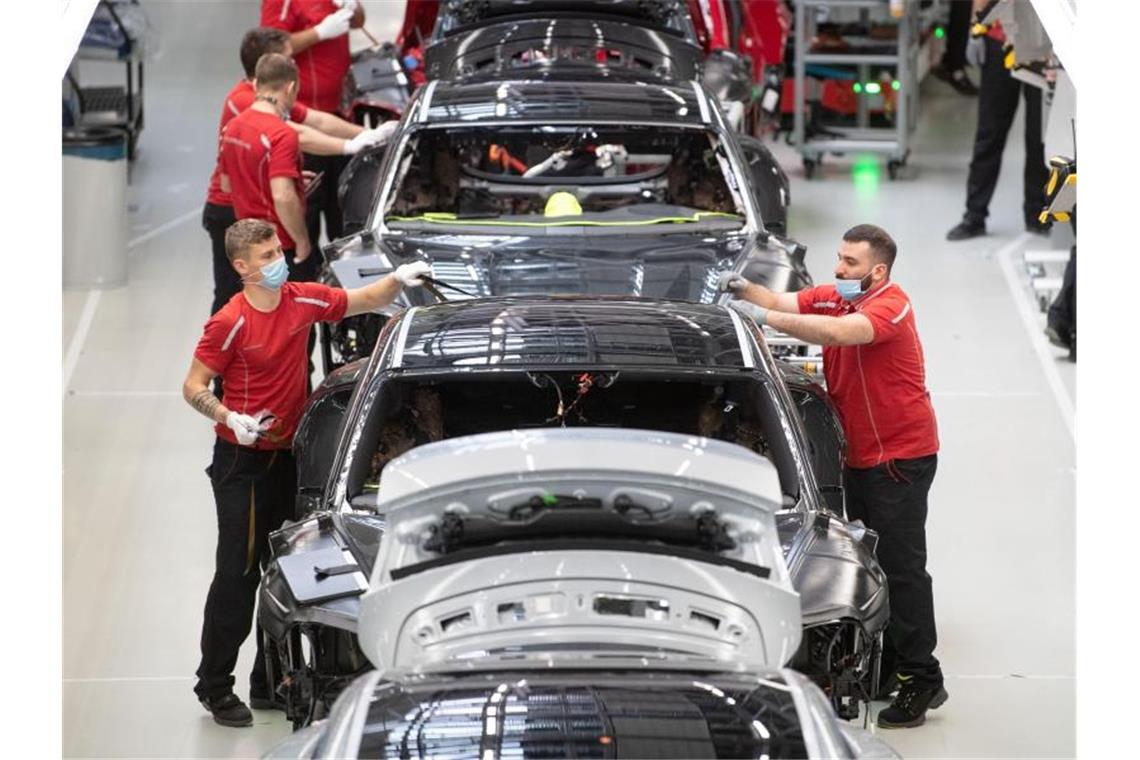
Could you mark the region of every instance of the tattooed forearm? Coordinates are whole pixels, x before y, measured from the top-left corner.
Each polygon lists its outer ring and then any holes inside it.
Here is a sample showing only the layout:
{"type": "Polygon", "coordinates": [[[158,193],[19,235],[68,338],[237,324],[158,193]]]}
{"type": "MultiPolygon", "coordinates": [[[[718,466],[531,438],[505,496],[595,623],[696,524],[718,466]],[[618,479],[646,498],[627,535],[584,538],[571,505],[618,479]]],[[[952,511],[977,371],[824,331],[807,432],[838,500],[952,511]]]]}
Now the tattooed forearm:
{"type": "Polygon", "coordinates": [[[215,415],[218,408],[221,404],[220,400],[208,389],[203,389],[191,397],[189,401],[192,407],[212,420],[216,420],[215,415]]]}

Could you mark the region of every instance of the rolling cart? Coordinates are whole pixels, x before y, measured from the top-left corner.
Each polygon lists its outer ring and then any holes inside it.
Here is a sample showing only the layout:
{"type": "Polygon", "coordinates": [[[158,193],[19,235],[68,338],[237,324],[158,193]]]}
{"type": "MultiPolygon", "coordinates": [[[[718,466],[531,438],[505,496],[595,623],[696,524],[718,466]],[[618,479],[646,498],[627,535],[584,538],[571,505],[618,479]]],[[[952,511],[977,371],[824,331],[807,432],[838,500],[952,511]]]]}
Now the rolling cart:
{"type": "MultiPolygon", "coordinates": [[[[886,155],[889,178],[894,180],[910,154],[910,139],[917,121],[920,32],[924,16],[915,0],[798,0],[795,4],[794,39],[795,49],[793,94],[794,112],[792,140],[802,156],[805,175],[810,180],[825,153],[870,152],[886,155]],[[818,104],[822,96],[820,83],[808,78],[809,68],[831,70],[850,86],[854,102],[853,125],[814,125],[809,135],[806,110],[810,102],[818,104]],[[842,41],[831,50],[812,50],[818,31],[817,10],[858,10],[860,28],[871,28],[872,15],[892,20],[894,33],[888,37],[871,34],[843,35],[842,41]],[[901,16],[893,17],[887,9],[901,10],[901,16]]],[[[878,29],[891,27],[877,22],[878,29]]]]}
{"type": "Polygon", "coordinates": [[[130,160],[134,160],[138,138],[144,124],[143,92],[144,72],[141,35],[145,22],[138,0],[100,0],[73,62],[66,76],[71,91],[73,107],[65,110],[65,125],[79,129],[90,128],[117,127],[127,132],[127,155],[130,160]],[[78,63],[82,61],[120,62],[124,67],[124,84],[108,86],[81,86],[78,63]]]}

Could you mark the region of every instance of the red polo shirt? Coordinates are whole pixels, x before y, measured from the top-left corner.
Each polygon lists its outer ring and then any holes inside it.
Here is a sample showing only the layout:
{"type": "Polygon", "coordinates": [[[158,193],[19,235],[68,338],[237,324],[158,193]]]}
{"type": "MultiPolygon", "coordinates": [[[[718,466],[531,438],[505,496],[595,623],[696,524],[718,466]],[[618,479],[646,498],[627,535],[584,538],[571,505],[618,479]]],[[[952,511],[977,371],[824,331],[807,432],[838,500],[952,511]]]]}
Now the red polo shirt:
{"type": "Polygon", "coordinates": [[[219,147],[218,167],[229,178],[234,211],[237,219],[256,218],[271,221],[275,224],[282,248],[295,249],[295,242],[288,234],[278,218],[271,191],[270,180],[279,177],[292,178],[303,207],[305,201],[299,140],[295,131],[276,115],[251,108],[234,117],[223,132],[219,147]]]}
{"type": "MultiPolygon", "coordinates": [[[[342,85],[351,63],[349,34],[322,41],[295,55],[294,60],[298,67],[300,80],[299,99],[313,107],[326,112],[341,113],[342,85]]],[[[330,0],[262,0],[261,26],[277,28],[291,33],[295,33],[313,27],[328,15],[340,9],[330,0]]]]}
{"type": "MultiPolygon", "coordinates": [[[[254,449],[286,449],[290,447],[306,398],[306,380],[308,372],[307,343],[310,325],[318,321],[337,321],[343,318],[347,307],[347,295],[344,290],[315,283],[285,282],[282,287],[280,303],[272,312],[255,310],[241,291],[208,320],[194,354],[196,358],[222,377],[225,389],[224,405],[234,411],[252,416],[267,411],[276,417],[267,434],[258,438],[254,449]]],[[[220,424],[215,427],[218,436],[237,445],[236,437],[226,425],[220,424]]]]}
{"type": "MultiPolygon", "coordinates": [[[[218,133],[220,137],[230,120],[250,107],[255,100],[256,92],[252,83],[244,78],[234,86],[226,97],[221,113],[218,133]]],[[[208,193],[207,202],[217,205],[228,206],[232,205],[230,194],[223,191],[220,183],[221,171],[217,165],[211,177],[208,193]]],[[[289,120],[299,124],[304,123],[308,115],[308,108],[300,102],[296,102],[290,112],[289,120]]]]}
{"type": "Polygon", "coordinates": [[[823,351],[824,371],[829,394],[837,406],[848,441],[847,465],[854,468],[870,468],[894,459],[910,459],[936,453],[939,447],[936,418],[925,383],[924,353],[917,332],[914,312],[908,297],[897,284],[890,282],[876,290],[851,302],[842,299],[832,284],[801,290],[797,295],[800,313],[839,316],[858,312],[867,317],[873,326],[874,336],[872,343],[856,346],[824,346],[823,351]]]}

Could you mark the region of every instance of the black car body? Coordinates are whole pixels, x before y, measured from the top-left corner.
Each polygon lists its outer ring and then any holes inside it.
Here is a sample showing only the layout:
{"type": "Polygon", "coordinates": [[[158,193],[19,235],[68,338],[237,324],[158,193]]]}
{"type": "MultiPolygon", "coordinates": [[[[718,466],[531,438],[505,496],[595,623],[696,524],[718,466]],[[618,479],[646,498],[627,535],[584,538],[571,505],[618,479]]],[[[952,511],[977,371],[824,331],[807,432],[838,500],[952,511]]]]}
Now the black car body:
{"type": "Polygon", "coordinates": [[[289,685],[289,711],[299,725],[317,717],[349,679],[371,667],[355,638],[360,593],[373,569],[386,521],[376,510],[376,487],[385,463],[419,444],[478,433],[557,426],[610,427],[664,431],[727,440],[762,454],[775,464],[784,506],[774,518],[792,586],[801,598],[803,637],[790,664],[823,685],[841,716],[852,717],[877,678],[880,638],[888,616],[886,580],[873,555],[875,535],[842,520],[842,463],[845,444],[836,415],[824,391],[802,371],[774,360],[757,328],[726,307],[647,299],[562,297],[531,297],[479,300],[410,309],[387,324],[371,359],[335,371],[311,397],[294,442],[299,482],[297,515],[305,520],[272,534],[274,558],[264,576],[259,607],[273,668],[289,685]],[[310,577],[317,551],[324,560],[357,568],[357,586],[326,600],[299,604],[283,564],[300,565],[310,577]]]}
{"type": "MultiPolygon", "coordinates": [[[[763,144],[731,135],[713,98],[697,83],[648,85],[617,77],[600,82],[550,77],[537,80],[432,82],[418,92],[388,147],[358,156],[345,172],[342,189],[346,228],[355,232],[325,247],[327,284],[357,287],[406,262],[427,259],[438,277],[474,297],[564,293],[638,296],[712,302],[719,274],[735,270],[780,292],[810,285],[801,247],[776,236],[786,228],[787,179],[763,144]],[[544,205],[556,194],[573,194],[581,215],[548,217],[544,205]],[[528,177],[517,169],[539,170],[558,153],[567,163],[528,177]]],[[[326,371],[369,354],[385,316],[362,314],[322,333],[326,371]]],[[[430,293],[411,289],[399,306],[420,305],[435,301],[430,293]]]]}

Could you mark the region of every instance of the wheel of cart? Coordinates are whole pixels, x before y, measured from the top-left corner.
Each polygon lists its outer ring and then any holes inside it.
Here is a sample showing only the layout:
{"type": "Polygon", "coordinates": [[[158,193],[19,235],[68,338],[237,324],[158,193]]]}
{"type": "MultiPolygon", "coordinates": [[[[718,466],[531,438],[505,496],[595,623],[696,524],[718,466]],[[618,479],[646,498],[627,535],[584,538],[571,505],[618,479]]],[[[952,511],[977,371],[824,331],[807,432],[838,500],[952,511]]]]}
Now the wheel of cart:
{"type": "Polygon", "coordinates": [[[909,150],[897,159],[893,157],[888,160],[887,167],[889,179],[893,181],[898,177],[899,170],[906,165],[907,160],[909,156],[909,150]]]}
{"type": "Polygon", "coordinates": [[[818,154],[814,156],[810,156],[805,154],[803,158],[803,165],[805,178],[809,180],[813,178],[816,169],[822,162],[822,154],[818,154]]]}

